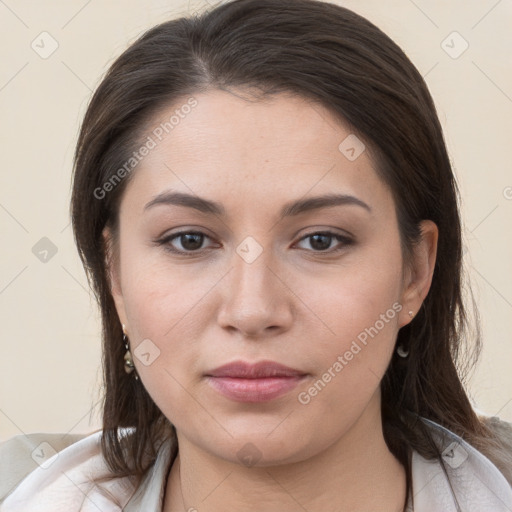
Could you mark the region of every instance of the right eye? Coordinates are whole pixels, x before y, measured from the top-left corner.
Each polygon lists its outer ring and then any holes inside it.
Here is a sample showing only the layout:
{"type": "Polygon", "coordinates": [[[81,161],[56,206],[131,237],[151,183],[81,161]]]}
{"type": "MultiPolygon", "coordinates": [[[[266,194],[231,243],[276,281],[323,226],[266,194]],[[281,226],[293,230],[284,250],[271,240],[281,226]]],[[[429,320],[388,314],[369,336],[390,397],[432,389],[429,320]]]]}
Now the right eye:
{"type": "Polygon", "coordinates": [[[165,247],[163,248],[169,252],[183,254],[201,252],[202,246],[205,239],[211,239],[205,234],[198,231],[181,231],[167,236],[157,241],[157,244],[165,247]],[[178,245],[182,247],[177,247],[178,245]]]}

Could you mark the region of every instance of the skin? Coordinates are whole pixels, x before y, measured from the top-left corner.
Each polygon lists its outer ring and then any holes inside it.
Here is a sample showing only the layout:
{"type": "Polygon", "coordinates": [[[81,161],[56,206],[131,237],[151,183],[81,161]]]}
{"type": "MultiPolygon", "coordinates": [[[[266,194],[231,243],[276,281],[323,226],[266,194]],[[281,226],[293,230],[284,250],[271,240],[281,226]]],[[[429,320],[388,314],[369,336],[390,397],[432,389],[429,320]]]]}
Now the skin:
{"type": "MultiPolygon", "coordinates": [[[[246,101],[239,93],[214,90],[194,95],[199,104],[139,163],[120,203],[120,261],[111,268],[112,291],[121,323],[125,323],[133,354],[142,340],[151,339],[152,354],[160,353],[148,367],[134,356],[136,369],[151,397],[176,428],[180,451],[168,477],[163,510],[167,512],[195,509],[205,512],[232,510],[259,511],[401,511],[405,498],[405,470],[388,449],[382,434],[379,383],[394,352],[398,330],[410,321],[409,311],[417,312],[430,288],[437,249],[437,226],[429,220],[422,223],[423,236],[409,267],[402,260],[395,207],[390,189],[377,177],[368,149],[352,162],[337,147],[352,132],[323,107],[285,92],[263,101],[246,101]],[[263,403],[237,403],[216,392],[208,383],[203,373],[239,358],[249,362],[271,359],[309,374],[296,388],[282,397],[263,403]],[[306,406],[298,401],[298,393],[307,391],[350,347],[353,341],[398,302],[402,307],[306,406]],[[278,219],[280,208],[287,202],[332,192],[352,194],[369,205],[371,212],[357,205],[337,205],[278,219]],[[226,216],[203,213],[188,207],[163,204],[144,210],[145,204],[167,189],[194,194],[223,204],[226,216]],[[184,229],[206,233],[196,246],[179,237],[166,244],[188,254],[173,254],[154,241],[184,229]],[[253,237],[263,250],[250,264],[235,251],[247,236],[253,237]],[[327,231],[352,236],[354,244],[344,244],[333,237],[316,243],[305,235],[327,231]],[[249,442],[257,448],[257,463],[247,467],[237,455],[249,442]]],[[[155,119],[155,126],[180,106],[175,103],[155,119]]]]}

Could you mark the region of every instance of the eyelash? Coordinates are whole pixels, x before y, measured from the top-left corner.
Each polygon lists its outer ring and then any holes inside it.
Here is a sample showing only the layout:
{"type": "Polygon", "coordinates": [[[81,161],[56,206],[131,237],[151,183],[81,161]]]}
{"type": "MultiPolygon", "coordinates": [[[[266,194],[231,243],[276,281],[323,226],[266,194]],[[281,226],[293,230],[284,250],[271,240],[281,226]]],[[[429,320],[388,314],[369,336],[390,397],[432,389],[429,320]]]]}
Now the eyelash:
{"type": "MultiPolygon", "coordinates": [[[[184,255],[193,254],[199,254],[206,249],[190,250],[186,251],[174,249],[169,243],[183,235],[202,235],[207,238],[211,238],[203,232],[197,231],[181,231],[165,237],[155,242],[158,246],[163,246],[166,251],[176,254],[184,255]]],[[[299,240],[299,242],[317,235],[327,236],[333,238],[342,244],[339,248],[335,249],[321,250],[307,250],[310,252],[321,254],[330,254],[340,252],[344,247],[352,245],[355,241],[350,238],[331,231],[320,231],[316,232],[312,232],[305,235],[299,240]]]]}

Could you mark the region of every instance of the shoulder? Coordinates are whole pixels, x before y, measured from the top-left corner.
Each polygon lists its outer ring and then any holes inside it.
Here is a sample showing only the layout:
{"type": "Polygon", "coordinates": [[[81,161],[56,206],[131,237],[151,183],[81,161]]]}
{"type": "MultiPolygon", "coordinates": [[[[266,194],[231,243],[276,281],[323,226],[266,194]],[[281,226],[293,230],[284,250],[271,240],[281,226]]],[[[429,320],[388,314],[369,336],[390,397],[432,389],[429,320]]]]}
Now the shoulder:
{"type": "Polygon", "coordinates": [[[495,416],[489,416],[479,415],[479,417],[484,423],[493,433],[501,446],[490,448],[486,451],[485,455],[495,464],[505,477],[512,487],[512,424],[495,416]]]}
{"type": "Polygon", "coordinates": [[[121,511],[135,489],[134,477],[117,477],[112,474],[101,452],[101,430],[85,435],[36,434],[17,436],[0,445],[0,511],[7,512],[25,510],[49,511],[56,512],[74,510],[79,510],[85,500],[103,506],[102,511],[121,511]],[[58,505],[55,501],[55,496],[59,496],[58,505]]]}
{"type": "Polygon", "coordinates": [[[70,445],[87,436],[85,434],[34,433],[26,435],[18,435],[0,443],[0,503],[6,498],[27,475],[40,466],[44,466],[53,455],[61,451],[70,445]]]}
{"type": "Polygon", "coordinates": [[[461,510],[484,512],[494,512],[512,510],[512,490],[511,485],[504,474],[487,455],[479,451],[456,434],[428,419],[422,418],[423,422],[428,426],[440,454],[440,459],[427,460],[414,451],[412,470],[414,510],[419,512],[436,510],[442,510],[446,512],[461,510]]]}

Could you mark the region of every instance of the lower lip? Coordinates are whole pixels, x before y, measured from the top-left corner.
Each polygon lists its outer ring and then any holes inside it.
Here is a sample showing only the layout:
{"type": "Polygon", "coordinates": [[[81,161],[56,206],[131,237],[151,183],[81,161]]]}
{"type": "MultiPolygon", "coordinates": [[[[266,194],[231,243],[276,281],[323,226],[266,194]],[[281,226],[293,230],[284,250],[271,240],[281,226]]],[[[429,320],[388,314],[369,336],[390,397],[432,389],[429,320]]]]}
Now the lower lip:
{"type": "Polygon", "coordinates": [[[208,383],[216,390],[226,397],[232,400],[242,402],[251,402],[255,403],[269,401],[283,395],[296,387],[304,378],[304,376],[288,377],[275,377],[250,379],[223,377],[216,377],[208,376],[208,383]]]}

